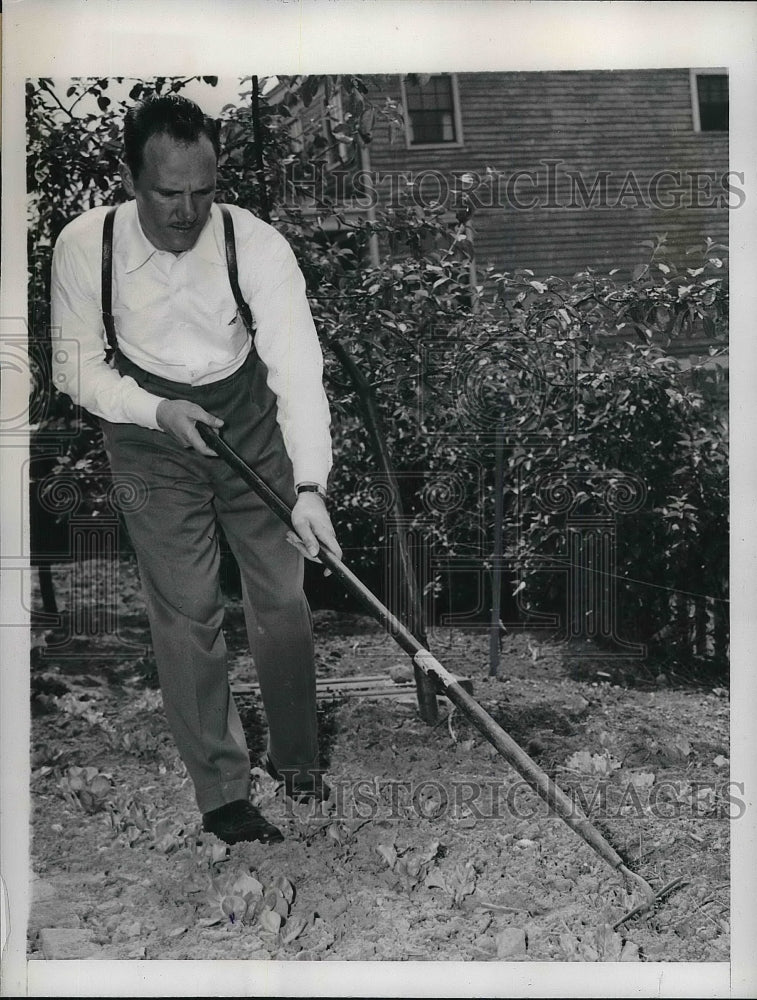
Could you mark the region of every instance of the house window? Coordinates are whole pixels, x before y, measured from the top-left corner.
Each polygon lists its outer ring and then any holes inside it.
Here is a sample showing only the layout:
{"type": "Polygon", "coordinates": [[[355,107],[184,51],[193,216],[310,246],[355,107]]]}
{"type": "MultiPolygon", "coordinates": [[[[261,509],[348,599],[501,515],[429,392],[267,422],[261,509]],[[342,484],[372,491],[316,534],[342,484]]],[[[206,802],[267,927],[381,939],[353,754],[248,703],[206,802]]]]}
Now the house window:
{"type": "Polygon", "coordinates": [[[695,131],[728,131],[729,125],[729,100],[728,77],[727,73],[720,71],[695,71],[693,75],[693,106],[695,131]]]}
{"type": "Polygon", "coordinates": [[[404,101],[407,114],[408,142],[410,146],[448,144],[459,144],[461,140],[459,109],[455,78],[448,74],[437,74],[428,76],[410,75],[403,81],[404,101]]]}

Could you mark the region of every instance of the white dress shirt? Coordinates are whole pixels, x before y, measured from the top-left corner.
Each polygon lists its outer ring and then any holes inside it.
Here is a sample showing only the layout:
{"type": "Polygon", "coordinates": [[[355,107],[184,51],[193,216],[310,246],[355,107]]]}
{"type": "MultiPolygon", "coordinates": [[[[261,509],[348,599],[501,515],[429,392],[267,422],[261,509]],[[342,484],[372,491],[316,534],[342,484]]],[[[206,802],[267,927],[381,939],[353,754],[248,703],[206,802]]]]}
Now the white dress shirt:
{"type": "MultiPolygon", "coordinates": [[[[178,255],[156,249],[142,232],[135,200],[120,206],[114,221],[112,307],[119,348],[126,357],[148,372],[178,382],[199,386],[228,377],[243,364],[251,345],[231,291],[226,264],[222,216],[215,204],[194,248],[178,255]]],[[[275,229],[245,210],[230,204],[234,224],[240,288],[256,323],[255,346],[268,371],[267,382],[277,399],[277,417],[297,482],[315,482],[325,487],[332,460],[328,404],[322,384],[322,354],[305,293],[304,279],[289,244],[275,229]]],[[[105,361],[106,340],[102,322],[101,283],[102,228],[107,208],[92,208],[64,228],[54,249],[51,288],[54,338],[53,374],[56,387],[95,415],[115,423],[133,423],[159,431],[155,413],[161,399],[120,374],[105,361]]]]}

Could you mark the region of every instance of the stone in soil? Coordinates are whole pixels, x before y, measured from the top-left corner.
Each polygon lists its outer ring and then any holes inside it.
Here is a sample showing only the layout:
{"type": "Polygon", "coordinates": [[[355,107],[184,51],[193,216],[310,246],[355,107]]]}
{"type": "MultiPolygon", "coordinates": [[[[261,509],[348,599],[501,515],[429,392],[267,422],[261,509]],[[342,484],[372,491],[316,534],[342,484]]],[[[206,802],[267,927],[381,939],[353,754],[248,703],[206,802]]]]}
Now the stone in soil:
{"type": "Polygon", "coordinates": [[[68,902],[62,900],[53,899],[38,903],[33,903],[29,917],[28,932],[32,934],[44,928],[61,928],[73,929],[81,927],[81,921],[78,915],[72,911],[68,902]]]}
{"type": "Polygon", "coordinates": [[[97,956],[102,950],[93,940],[92,930],[65,928],[46,928],[40,931],[39,937],[41,950],[45,960],[66,960],[92,958],[97,956]]]}
{"type": "Polygon", "coordinates": [[[526,953],[526,938],[524,930],[518,927],[507,927],[496,935],[497,959],[517,958],[525,957],[526,953]]]}

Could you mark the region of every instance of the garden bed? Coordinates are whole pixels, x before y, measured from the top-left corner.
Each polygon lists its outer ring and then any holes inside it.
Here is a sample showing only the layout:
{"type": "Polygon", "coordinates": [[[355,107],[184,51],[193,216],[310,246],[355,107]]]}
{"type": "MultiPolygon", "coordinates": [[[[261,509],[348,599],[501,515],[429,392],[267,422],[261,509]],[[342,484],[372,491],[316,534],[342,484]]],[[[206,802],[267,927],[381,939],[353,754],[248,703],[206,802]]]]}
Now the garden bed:
{"type": "MultiPolygon", "coordinates": [[[[186,959],[726,962],[729,957],[729,817],[738,806],[728,800],[728,698],[725,689],[612,684],[612,663],[586,659],[579,681],[568,675],[561,649],[522,634],[505,636],[500,678],[488,678],[488,638],[483,631],[435,630],[433,651],[450,671],[472,679],[475,697],[564,789],[572,791],[616,850],[657,889],[679,876],[685,881],[655,910],[619,923],[638,900],[577,835],[555,818],[463,717],[444,700],[435,728],[421,722],[412,698],[328,697],[319,707],[322,752],[335,797],[326,813],[291,803],[259,767],[254,768],[253,799],[287,835],[283,844],[225,846],[201,832],[192,789],[165,725],[150,658],[146,620],[131,566],[120,565],[118,634],[82,636],[55,651],[66,629],[34,630],[32,760],[32,905],[28,938],[28,958],[186,959]]],[[[314,614],[320,678],[388,674],[400,682],[409,677],[409,660],[373,622],[359,615],[322,611],[314,614]]],[[[55,581],[67,614],[96,604],[98,567],[87,574],[56,566],[55,581]]],[[[254,678],[238,603],[230,600],[227,620],[232,686],[248,686],[254,678]]],[[[256,765],[265,744],[265,720],[254,693],[237,698],[256,765]]]]}

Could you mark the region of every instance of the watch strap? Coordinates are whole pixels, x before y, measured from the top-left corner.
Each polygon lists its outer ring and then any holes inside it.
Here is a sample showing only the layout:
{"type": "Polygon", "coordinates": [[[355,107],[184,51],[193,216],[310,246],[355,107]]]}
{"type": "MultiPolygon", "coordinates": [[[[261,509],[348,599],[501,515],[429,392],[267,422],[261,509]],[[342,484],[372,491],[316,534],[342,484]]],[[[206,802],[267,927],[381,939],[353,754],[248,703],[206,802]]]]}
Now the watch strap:
{"type": "Polygon", "coordinates": [[[296,492],[298,496],[302,493],[309,492],[317,493],[322,499],[326,499],[326,490],[318,484],[312,483],[305,483],[297,485],[296,492]]]}

